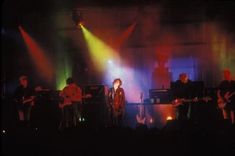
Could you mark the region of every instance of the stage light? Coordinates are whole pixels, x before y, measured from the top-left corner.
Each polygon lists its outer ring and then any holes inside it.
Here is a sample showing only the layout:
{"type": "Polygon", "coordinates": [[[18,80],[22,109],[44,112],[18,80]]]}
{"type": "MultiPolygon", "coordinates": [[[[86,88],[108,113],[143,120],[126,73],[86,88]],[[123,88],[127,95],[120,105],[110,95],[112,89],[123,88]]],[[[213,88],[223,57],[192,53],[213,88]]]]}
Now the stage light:
{"type": "Polygon", "coordinates": [[[85,122],[85,118],[81,117],[79,118],[79,122],[85,122]]]}
{"type": "Polygon", "coordinates": [[[139,95],[137,95],[132,91],[135,90],[136,92],[140,92],[143,90],[139,84],[140,84],[136,78],[137,76],[140,80],[142,78],[143,74],[136,71],[136,70],[125,65],[124,62],[121,62],[120,56],[118,52],[97,36],[84,26],[84,25],[80,24],[83,35],[88,47],[92,62],[93,62],[97,71],[103,74],[104,74],[104,83],[108,85],[112,85],[112,81],[116,78],[121,78],[123,82],[123,86],[122,86],[126,92],[126,98],[128,101],[135,102],[139,102],[139,95]]]}
{"type": "Polygon", "coordinates": [[[78,29],[81,29],[83,27],[83,23],[80,22],[78,26],[77,25],[78,29]]]}
{"type": "Polygon", "coordinates": [[[169,120],[173,120],[174,119],[170,116],[167,116],[166,120],[169,121],[169,120]]]}
{"type": "Polygon", "coordinates": [[[74,22],[76,26],[81,25],[83,22],[83,17],[81,12],[75,9],[74,9],[72,13],[72,19],[74,22]]]}
{"type": "Polygon", "coordinates": [[[113,64],[113,61],[112,60],[108,60],[108,62],[109,64],[113,64]]]}
{"type": "Polygon", "coordinates": [[[6,130],[3,129],[2,132],[3,136],[4,135],[6,134],[6,130]]]}

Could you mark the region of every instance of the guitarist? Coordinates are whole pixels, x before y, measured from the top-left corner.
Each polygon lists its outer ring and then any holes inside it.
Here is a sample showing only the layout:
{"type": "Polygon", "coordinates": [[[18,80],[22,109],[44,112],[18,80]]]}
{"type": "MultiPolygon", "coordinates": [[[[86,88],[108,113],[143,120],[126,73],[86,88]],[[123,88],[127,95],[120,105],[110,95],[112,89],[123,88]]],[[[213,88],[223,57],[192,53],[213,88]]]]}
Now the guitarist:
{"type": "Polygon", "coordinates": [[[186,73],[182,73],[179,75],[179,79],[175,82],[173,86],[171,86],[173,97],[175,100],[173,101],[181,102],[176,108],[176,115],[177,119],[182,121],[183,120],[188,120],[189,118],[190,113],[189,110],[190,105],[185,103],[179,99],[188,99],[192,98],[193,95],[192,90],[192,81],[189,79],[187,74],[186,73]]]}
{"type": "Polygon", "coordinates": [[[217,92],[218,102],[218,106],[222,111],[223,115],[223,119],[230,120],[233,125],[235,122],[234,116],[235,106],[235,81],[233,80],[232,79],[231,72],[227,69],[223,71],[223,75],[224,79],[219,85],[219,87],[217,92]]]}
{"type": "Polygon", "coordinates": [[[108,104],[111,120],[112,124],[115,126],[122,126],[123,122],[124,115],[125,109],[125,93],[123,88],[121,88],[122,83],[121,79],[118,78],[113,81],[113,87],[109,89],[108,96],[108,104]]]}
{"type": "Polygon", "coordinates": [[[32,107],[34,104],[34,100],[35,96],[34,95],[35,91],[31,88],[30,88],[28,84],[28,80],[27,76],[23,75],[19,77],[19,85],[16,89],[14,93],[14,99],[16,103],[16,106],[18,114],[18,118],[22,126],[29,126],[30,122],[31,111],[32,107]]]}
{"type": "Polygon", "coordinates": [[[72,121],[74,126],[76,126],[78,124],[80,115],[81,115],[81,109],[82,93],[81,88],[77,86],[73,79],[74,78],[69,77],[66,81],[67,86],[64,87],[60,94],[60,95],[63,99],[63,102],[59,104],[60,109],[61,107],[62,113],[62,120],[59,128],[62,128],[64,125],[65,123],[65,127],[69,127],[70,120],[71,121],[72,121]]]}

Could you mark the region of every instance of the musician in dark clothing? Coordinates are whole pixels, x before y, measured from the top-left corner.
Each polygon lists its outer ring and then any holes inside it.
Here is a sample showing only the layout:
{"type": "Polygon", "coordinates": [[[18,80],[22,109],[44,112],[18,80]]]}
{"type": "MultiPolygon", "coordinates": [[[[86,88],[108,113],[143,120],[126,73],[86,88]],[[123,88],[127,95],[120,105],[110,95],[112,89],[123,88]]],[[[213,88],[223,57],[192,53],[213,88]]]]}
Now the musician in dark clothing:
{"type": "Polygon", "coordinates": [[[192,82],[188,77],[186,73],[181,73],[179,76],[179,80],[177,80],[174,84],[171,89],[172,89],[174,101],[179,104],[176,108],[177,110],[176,115],[178,120],[188,120],[190,116],[190,107],[189,103],[185,102],[184,103],[184,99],[191,99],[193,97],[192,88],[192,82]]]}
{"type": "Polygon", "coordinates": [[[108,96],[108,102],[110,113],[111,121],[114,126],[118,126],[119,127],[123,125],[123,121],[125,110],[125,96],[124,89],[120,87],[122,84],[122,83],[121,79],[115,79],[113,82],[113,87],[109,89],[108,96]]]}
{"type": "Polygon", "coordinates": [[[233,125],[235,122],[234,116],[235,106],[235,82],[233,79],[232,81],[231,72],[228,70],[224,70],[223,73],[224,79],[219,85],[218,92],[217,90],[218,103],[218,107],[222,110],[223,116],[224,119],[226,120],[230,120],[230,121],[233,125]]]}
{"type": "Polygon", "coordinates": [[[18,118],[20,122],[21,125],[28,126],[30,121],[31,111],[32,107],[34,104],[34,100],[35,96],[34,95],[34,90],[28,86],[28,80],[27,76],[22,75],[19,79],[19,85],[16,89],[14,93],[14,99],[16,103],[16,106],[18,114],[18,118]]]}

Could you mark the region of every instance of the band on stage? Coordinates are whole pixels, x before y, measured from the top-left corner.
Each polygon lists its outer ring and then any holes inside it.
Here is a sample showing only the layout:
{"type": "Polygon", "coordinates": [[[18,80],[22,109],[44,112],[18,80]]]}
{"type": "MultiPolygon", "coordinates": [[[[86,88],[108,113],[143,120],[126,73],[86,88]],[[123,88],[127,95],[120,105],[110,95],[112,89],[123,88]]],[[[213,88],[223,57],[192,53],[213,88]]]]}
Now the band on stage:
{"type": "MultiPolygon", "coordinates": [[[[235,101],[235,82],[232,78],[230,70],[223,70],[223,79],[218,85],[216,92],[217,97],[213,97],[201,95],[197,95],[193,87],[193,81],[189,79],[187,73],[180,73],[177,81],[175,81],[173,86],[171,86],[172,98],[171,102],[172,106],[176,108],[176,120],[190,120],[193,106],[201,102],[205,102],[206,103],[214,99],[217,103],[216,107],[222,115],[222,119],[227,120],[232,124],[235,123],[234,119],[235,101]]],[[[61,111],[61,120],[59,125],[59,129],[63,129],[67,127],[76,127],[80,123],[82,116],[84,100],[88,98],[93,98],[94,95],[88,94],[83,93],[83,90],[77,85],[72,77],[68,77],[66,81],[66,85],[59,93],[58,107],[61,111]]],[[[37,92],[44,91],[48,91],[48,89],[43,89],[39,86],[33,88],[29,83],[28,77],[25,75],[21,75],[19,78],[19,86],[15,89],[14,96],[14,101],[17,111],[17,118],[20,124],[24,126],[29,126],[30,125],[32,109],[37,101],[37,92]]],[[[119,78],[113,80],[112,86],[107,92],[107,96],[106,107],[108,108],[108,112],[109,124],[113,126],[119,127],[123,126],[125,118],[126,110],[126,97],[125,92],[123,87],[122,89],[122,80],[119,78]]],[[[145,117],[143,116],[144,108],[139,106],[140,110],[136,117],[137,122],[140,123],[145,124],[145,117]]],[[[141,94],[141,104],[143,104],[143,94],[141,94]]]]}

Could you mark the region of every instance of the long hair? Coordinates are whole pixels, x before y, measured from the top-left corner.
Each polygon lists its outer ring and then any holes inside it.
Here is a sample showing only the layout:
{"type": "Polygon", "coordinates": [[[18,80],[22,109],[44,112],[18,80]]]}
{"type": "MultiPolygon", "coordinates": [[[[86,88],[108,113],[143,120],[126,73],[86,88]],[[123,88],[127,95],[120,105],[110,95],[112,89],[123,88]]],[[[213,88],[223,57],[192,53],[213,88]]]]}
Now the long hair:
{"type": "Polygon", "coordinates": [[[122,82],[120,78],[116,78],[115,80],[114,78],[113,84],[119,81],[119,85],[120,83],[119,88],[122,84],[122,82]]]}

